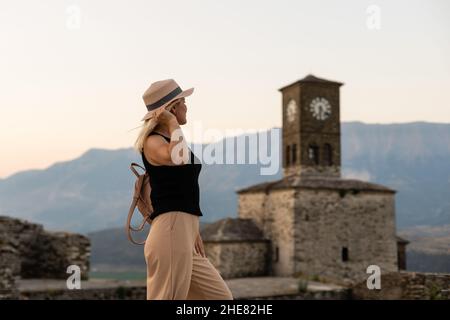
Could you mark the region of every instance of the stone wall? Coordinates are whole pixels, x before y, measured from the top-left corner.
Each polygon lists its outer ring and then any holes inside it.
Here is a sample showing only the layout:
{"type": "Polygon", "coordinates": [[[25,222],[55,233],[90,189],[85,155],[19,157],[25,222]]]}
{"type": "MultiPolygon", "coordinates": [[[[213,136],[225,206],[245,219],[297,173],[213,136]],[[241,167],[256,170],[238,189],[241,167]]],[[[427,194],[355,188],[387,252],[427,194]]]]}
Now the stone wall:
{"type": "Polygon", "coordinates": [[[80,267],[82,280],[88,278],[90,250],[90,242],[88,238],[82,235],[63,232],[49,232],[44,230],[42,225],[36,224],[23,220],[4,216],[0,216],[0,295],[6,296],[14,293],[15,280],[21,278],[44,278],[65,279],[70,275],[66,273],[68,265],[76,265],[80,267]]]}
{"type": "MultiPolygon", "coordinates": [[[[114,288],[71,290],[56,290],[26,291],[22,292],[16,299],[23,300],[146,300],[146,286],[119,286],[114,288]]],[[[297,294],[279,295],[273,295],[257,297],[234,296],[234,300],[319,300],[346,300],[350,299],[349,290],[343,290],[311,291],[306,290],[298,292],[297,294]]]]}
{"type": "Polygon", "coordinates": [[[295,221],[295,268],[297,272],[309,275],[318,276],[342,283],[355,283],[367,278],[366,270],[369,265],[376,265],[380,267],[382,274],[398,271],[394,199],[394,194],[380,192],[364,191],[314,190],[302,189],[296,198],[295,221]],[[348,262],[343,258],[347,250],[348,262]]]}
{"type": "Polygon", "coordinates": [[[102,288],[75,290],[64,290],[60,289],[56,290],[27,291],[21,292],[17,299],[22,300],[146,300],[146,286],[134,287],[117,286],[113,288],[102,288]]]}
{"type": "Polygon", "coordinates": [[[17,265],[20,265],[20,260],[18,256],[17,251],[14,247],[8,240],[5,233],[0,233],[0,299],[9,299],[17,297],[17,291],[15,286],[15,282],[16,278],[14,272],[18,268],[17,265]]]}
{"type": "Polygon", "coordinates": [[[238,218],[247,218],[252,219],[259,228],[264,231],[264,225],[267,220],[271,220],[272,218],[265,210],[266,199],[269,197],[263,192],[256,192],[250,193],[238,194],[238,218]]]}
{"type": "Polygon", "coordinates": [[[353,299],[367,299],[396,300],[403,299],[412,300],[418,299],[422,300],[445,299],[450,299],[450,274],[428,273],[421,273],[402,271],[387,274],[381,277],[381,289],[368,290],[366,281],[356,284],[351,290],[353,299]]]}
{"type": "Polygon", "coordinates": [[[24,220],[4,216],[0,216],[0,238],[8,239],[10,248],[11,246],[17,254],[18,259],[14,259],[14,263],[10,263],[9,265],[14,275],[22,275],[22,265],[31,265],[34,260],[31,248],[38,240],[39,235],[44,232],[42,225],[31,223],[24,220]]]}
{"type": "Polygon", "coordinates": [[[256,225],[263,231],[264,237],[271,240],[271,247],[269,251],[270,256],[269,259],[270,263],[268,275],[281,276],[291,276],[294,272],[294,231],[293,227],[294,223],[293,209],[296,190],[292,189],[282,189],[280,190],[272,190],[268,195],[263,192],[239,194],[239,218],[248,218],[253,219],[256,225]]]}
{"type": "MultiPolygon", "coordinates": [[[[398,300],[405,299],[450,299],[450,274],[439,274],[406,272],[402,271],[383,275],[381,279],[381,290],[368,290],[365,281],[362,282],[350,288],[331,289],[332,287],[325,289],[319,290],[303,283],[303,285],[298,287],[298,291],[285,290],[283,295],[275,289],[268,290],[271,294],[263,294],[256,297],[255,292],[251,295],[246,295],[247,290],[239,290],[239,286],[231,286],[234,296],[236,300],[246,300],[277,299],[286,300],[297,299],[301,300],[308,299],[318,300],[329,299],[341,299],[345,300],[352,299],[385,299],[389,300],[394,299],[398,300]]],[[[145,285],[137,285],[132,283],[128,284],[106,285],[102,288],[86,288],[79,290],[56,289],[28,290],[21,290],[18,299],[53,299],[57,300],[64,299],[73,299],[106,300],[125,299],[142,300],[146,300],[146,289],[145,285]]],[[[264,284],[264,289],[267,289],[267,282],[265,279],[264,284]]],[[[241,281],[241,279],[234,279],[230,281],[241,281]]],[[[244,282],[241,286],[245,286],[244,282]]]]}
{"type": "Polygon", "coordinates": [[[361,190],[355,190],[291,188],[292,189],[273,189],[268,193],[263,191],[239,193],[239,218],[251,218],[263,232],[265,237],[272,241],[269,254],[271,263],[268,275],[285,276],[302,274],[319,277],[344,284],[355,283],[367,277],[366,269],[370,265],[378,265],[383,273],[398,271],[398,258],[395,219],[395,193],[361,190]],[[347,251],[348,261],[343,261],[343,251],[347,251]]]}
{"type": "Polygon", "coordinates": [[[28,257],[22,263],[21,278],[51,278],[64,279],[68,277],[67,270],[67,266],[74,265],[80,267],[81,275],[81,279],[88,279],[90,248],[90,242],[88,238],[79,234],[73,234],[65,232],[48,232],[44,231],[40,233],[35,242],[31,244],[28,257]]]}
{"type": "Polygon", "coordinates": [[[212,242],[204,241],[205,251],[208,258],[216,268],[224,279],[232,278],[256,276],[263,276],[267,274],[269,264],[268,260],[269,241],[252,241],[230,242],[212,242]]]}
{"type": "Polygon", "coordinates": [[[311,176],[318,177],[324,177],[322,176],[331,177],[341,177],[341,167],[336,165],[324,166],[310,166],[304,165],[297,164],[291,165],[283,168],[283,175],[286,176],[294,174],[298,174],[302,176],[311,177],[311,176]]]}

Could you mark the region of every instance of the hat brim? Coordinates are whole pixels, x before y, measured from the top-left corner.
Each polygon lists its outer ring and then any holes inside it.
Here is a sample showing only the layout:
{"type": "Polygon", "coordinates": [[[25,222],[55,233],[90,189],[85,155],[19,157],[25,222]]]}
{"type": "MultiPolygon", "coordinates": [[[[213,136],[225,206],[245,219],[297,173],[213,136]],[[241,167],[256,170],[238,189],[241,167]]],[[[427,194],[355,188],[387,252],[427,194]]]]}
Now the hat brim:
{"type": "Polygon", "coordinates": [[[195,88],[191,88],[181,92],[180,94],[176,96],[172,99],[156,109],[152,110],[147,112],[143,118],[142,117],[141,121],[147,120],[153,117],[154,114],[163,108],[164,108],[168,105],[173,101],[181,98],[189,96],[193,93],[194,89],[195,88]]]}

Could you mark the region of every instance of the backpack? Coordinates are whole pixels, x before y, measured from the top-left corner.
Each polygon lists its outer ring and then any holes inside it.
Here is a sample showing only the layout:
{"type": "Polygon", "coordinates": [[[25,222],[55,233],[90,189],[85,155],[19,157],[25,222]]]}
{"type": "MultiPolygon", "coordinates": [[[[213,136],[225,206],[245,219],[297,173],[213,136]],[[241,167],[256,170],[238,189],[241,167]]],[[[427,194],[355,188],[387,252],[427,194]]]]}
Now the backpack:
{"type": "Polygon", "coordinates": [[[129,209],[126,226],[126,230],[129,241],[135,244],[141,245],[145,244],[145,241],[141,242],[137,242],[133,240],[131,235],[131,231],[141,231],[144,227],[146,222],[151,225],[152,220],[150,216],[153,210],[150,197],[151,189],[149,177],[148,173],[142,166],[134,162],[130,164],[130,168],[136,176],[135,187],[132,202],[129,209]],[[143,217],[143,220],[138,228],[133,228],[131,225],[131,220],[135,210],[136,206],[143,217]],[[137,166],[144,170],[144,174],[139,174],[138,171],[133,166],[137,166]]]}

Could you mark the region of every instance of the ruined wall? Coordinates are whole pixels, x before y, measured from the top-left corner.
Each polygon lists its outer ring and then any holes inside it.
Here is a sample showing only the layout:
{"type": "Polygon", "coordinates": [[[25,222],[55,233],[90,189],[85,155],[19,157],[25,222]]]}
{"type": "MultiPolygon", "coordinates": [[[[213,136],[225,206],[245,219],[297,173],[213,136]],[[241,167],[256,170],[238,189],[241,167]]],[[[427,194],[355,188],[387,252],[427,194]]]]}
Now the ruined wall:
{"type": "Polygon", "coordinates": [[[21,278],[51,278],[64,279],[68,277],[67,270],[67,266],[74,265],[80,267],[81,275],[81,279],[87,279],[89,270],[90,242],[88,238],[82,235],[63,232],[50,232],[44,231],[39,234],[36,241],[30,245],[29,255],[22,263],[21,278]]]}
{"type": "Polygon", "coordinates": [[[63,289],[47,290],[25,291],[21,292],[17,299],[22,300],[146,300],[146,286],[116,286],[116,287],[75,290],[61,290],[63,289]]]}
{"type": "Polygon", "coordinates": [[[9,266],[12,270],[13,274],[19,276],[22,274],[22,265],[32,265],[34,258],[32,258],[32,245],[36,243],[40,234],[44,232],[42,225],[31,223],[24,220],[4,216],[0,216],[0,231],[1,237],[8,240],[10,245],[16,253],[18,257],[14,263],[10,263],[9,266]]]}
{"type": "Polygon", "coordinates": [[[450,299],[450,274],[428,273],[421,273],[402,271],[383,275],[380,280],[381,289],[368,290],[366,281],[356,284],[351,290],[353,299],[368,299],[397,300],[402,299],[413,300],[417,299],[424,300],[444,299],[446,300],[450,299]]]}
{"type": "Polygon", "coordinates": [[[397,271],[397,252],[394,199],[394,194],[389,193],[362,191],[356,192],[332,190],[314,190],[302,189],[296,198],[295,211],[295,270],[300,273],[328,278],[337,281],[345,279],[350,283],[367,278],[366,268],[370,265],[378,265],[381,269],[382,274],[397,271]],[[348,261],[343,261],[344,250],[347,250],[348,261]]]}
{"type": "Polygon", "coordinates": [[[12,299],[16,297],[18,293],[16,289],[15,283],[16,277],[14,271],[20,267],[20,261],[17,250],[14,247],[14,243],[10,242],[6,234],[0,231],[0,299],[12,299]]]}
{"type": "Polygon", "coordinates": [[[70,275],[66,273],[68,265],[76,265],[81,268],[81,279],[88,279],[90,248],[90,242],[88,238],[82,235],[63,232],[49,232],[44,230],[42,225],[31,223],[27,221],[4,216],[0,216],[0,283],[0,292],[7,287],[13,288],[15,280],[19,278],[46,278],[65,279],[70,275]]]}

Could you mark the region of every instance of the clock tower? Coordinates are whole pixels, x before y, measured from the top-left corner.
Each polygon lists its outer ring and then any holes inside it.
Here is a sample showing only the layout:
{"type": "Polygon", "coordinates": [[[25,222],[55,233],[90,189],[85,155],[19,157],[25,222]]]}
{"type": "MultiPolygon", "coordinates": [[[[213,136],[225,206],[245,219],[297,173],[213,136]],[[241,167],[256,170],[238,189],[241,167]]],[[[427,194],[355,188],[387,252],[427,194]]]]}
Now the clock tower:
{"type": "Polygon", "coordinates": [[[312,75],[308,75],[304,78],[279,89],[282,94],[282,109],[283,165],[284,176],[295,174],[303,176],[340,177],[341,155],[340,130],[340,98],[339,93],[340,87],[343,83],[318,78],[312,75]]]}
{"type": "MultiPolygon", "coordinates": [[[[238,216],[241,221],[252,221],[261,231],[263,239],[270,239],[266,258],[258,258],[258,268],[267,267],[267,274],[271,276],[295,276],[319,277],[332,283],[348,285],[355,283],[364,283],[367,279],[367,266],[377,263],[381,271],[381,275],[399,271],[399,257],[404,256],[404,245],[397,245],[395,217],[395,190],[371,182],[341,177],[340,108],[340,88],[343,84],[309,75],[278,90],[282,93],[282,113],[283,117],[282,138],[284,176],[280,179],[267,181],[238,190],[238,216]]],[[[227,253],[218,264],[225,270],[236,270],[241,276],[243,268],[237,268],[235,262],[240,259],[231,259],[229,248],[216,251],[227,253]],[[226,261],[234,262],[225,268],[226,261]]],[[[252,254],[257,251],[254,240],[248,249],[252,254]]],[[[251,256],[246,252],[239,252],[236,257],[251,256]]],[[[224,243],[229,243],[229,236],[223,235],[224,243]]],[[[252,264],[246,261],[242,264],[247,267],[252,264]]],[[[241,227],[234,230],[250,230],[241,227]]],[[[257,272],[245,274],[255,276],[257,272]]]]}

